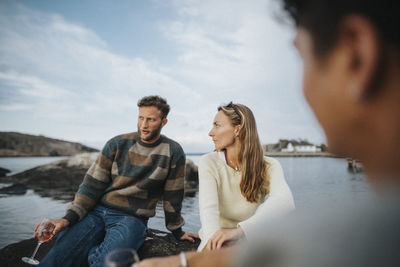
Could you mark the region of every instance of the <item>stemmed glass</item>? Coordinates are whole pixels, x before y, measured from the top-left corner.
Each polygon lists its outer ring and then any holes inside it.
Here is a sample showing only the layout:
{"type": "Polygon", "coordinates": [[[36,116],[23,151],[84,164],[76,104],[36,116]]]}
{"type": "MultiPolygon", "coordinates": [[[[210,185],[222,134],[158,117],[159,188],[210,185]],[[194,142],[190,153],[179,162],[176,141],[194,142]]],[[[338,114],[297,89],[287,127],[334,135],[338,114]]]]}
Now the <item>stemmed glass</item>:
{"type": "Polygon", "coordinates": [[[39,248],[42,243],[50,241],[53,236],[52,232],[54,228],[54,224],[49,223],[49,219],[45,218],[40,221],[40,222],[35,231],[37,234],[36,238],[38,241],[37,245],[31,257],[23,257],[22,260],[26,263],[33,265],[38,265],[39,261],[34,258],[39,248]]]}

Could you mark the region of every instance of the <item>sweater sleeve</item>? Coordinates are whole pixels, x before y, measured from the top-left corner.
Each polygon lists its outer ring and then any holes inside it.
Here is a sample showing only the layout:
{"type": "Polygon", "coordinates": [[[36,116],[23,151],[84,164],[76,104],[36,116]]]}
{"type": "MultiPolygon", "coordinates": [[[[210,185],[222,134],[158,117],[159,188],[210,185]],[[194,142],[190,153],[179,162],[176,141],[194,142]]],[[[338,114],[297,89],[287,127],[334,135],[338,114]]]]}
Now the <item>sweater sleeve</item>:
{"type": "Polygon", "coordinates": [[[166,228],[171,231],[175,238],[178,239],[185,233],[182,231],[182,227],[184,224],[184,220],[181,214],[182,203],[184,196],[184,182],[186,159],[185,155],[181,147],[172,157],[171,168],[167,177],[166,182],[164,188],[163,205],[165,216],[165,220],[166,228]]]}
{"type": "Polygon", "coordinates": [[[202,237],[202,245],[204,246],[213,235],[216,231],[220,229],[220,218],[219,204],[217,182],[217,170],[211,159],[208,157],[202,157],[199,163],[199,204],[201,225],[202,237]]]}
{"type": "Polygon", "coordinates": [[[75,195],[73,202],[69,203],[64,218],[70,221],[71,225],[82,219],[96,204],[103,194],[105,189],[108,187],[111,182],[111,171],[116,149],[113,140],[110,140],[104,147],[102,151],[98,156],[96,160],[88,170],[84,177],[83,181],[80,185],[75,195]]]}
{"type": "MultiPolygon", "coordinates": [[[[267,196],[263,203],[259,205],[254,215],[248,219],[239,223],[240,226],[248,239],[252,239],[250,232],[257,227],[257,225],[265,223],[268,220],[276,218],[287,214],[295,209],[294,199],[293,198],[292,193],[284,177],[283,171],[281,165],[277,160],[268,157],[268,161],[270,164],[268,171],[270,179],[270,192],[267,196]]],[[[258,233],[252,233],[256,235],[258,233]]]]}

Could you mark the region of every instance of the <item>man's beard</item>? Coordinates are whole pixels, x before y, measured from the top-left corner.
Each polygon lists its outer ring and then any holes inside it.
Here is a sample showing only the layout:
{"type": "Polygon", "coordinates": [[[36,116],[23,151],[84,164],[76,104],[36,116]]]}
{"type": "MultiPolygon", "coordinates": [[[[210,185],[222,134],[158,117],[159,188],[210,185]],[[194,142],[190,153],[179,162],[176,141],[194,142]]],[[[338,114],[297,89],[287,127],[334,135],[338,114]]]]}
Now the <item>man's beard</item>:
{"type": "Polygon", "coordinates": [[[150,131],[150,135],[148,137],[144,138],[141,135],[141,131],[139,127],[138,125],[138,131],[137,131],[139,136],[142,141],[151,141],[157,137],[161,132],[162,127],[162,123],[160,123],[158,127],[153,130],[150,131]]]}

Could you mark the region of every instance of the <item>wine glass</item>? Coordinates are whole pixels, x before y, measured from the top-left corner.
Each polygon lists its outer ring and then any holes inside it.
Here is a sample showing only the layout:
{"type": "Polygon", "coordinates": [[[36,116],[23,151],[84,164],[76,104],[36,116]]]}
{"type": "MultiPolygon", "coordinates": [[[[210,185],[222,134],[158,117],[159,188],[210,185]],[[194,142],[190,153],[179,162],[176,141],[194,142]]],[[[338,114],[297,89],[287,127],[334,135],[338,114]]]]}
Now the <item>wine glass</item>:
{"type": "Polygon", "coordinates": [[[34,258],[39,248],[42,243],[50,241],[54,234],[52,233],[54,228],[54,225],[50,223],[48,219],[46,218],[45,218],[40,221],[36,231],[39,234],[35,237],[38,241],[37,245],[31,257],[23,257],[22,260],[26,263],[33,265],[38,265],[39,261],[34,258]]]}
{"type": "Polygon", "coordinates": [[[105,263],[105,267],[132,267],[137,266],[138,261],[139,263],[139,258],[135,250],[130,248],[119,248],[114,250],[107,254],[105,263]]]}

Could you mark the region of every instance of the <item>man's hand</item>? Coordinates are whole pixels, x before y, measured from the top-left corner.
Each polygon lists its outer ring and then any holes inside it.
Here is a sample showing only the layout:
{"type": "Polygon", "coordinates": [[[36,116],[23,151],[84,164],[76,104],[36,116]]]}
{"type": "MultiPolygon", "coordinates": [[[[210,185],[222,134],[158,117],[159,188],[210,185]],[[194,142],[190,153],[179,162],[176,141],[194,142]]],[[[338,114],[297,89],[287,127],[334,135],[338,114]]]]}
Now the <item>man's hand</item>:
{"type": "MultiPolygon", "coordinates": [[[[51,227],[48,227],[52,229],[52,234],[54,235],[62,231],[69,225],[69,221],[63,218],[59,219],[51,219],[46,222],[46,224],[51,225],[51,227]]],[[[39,223],[35,226],[34,233],[34,238],[37,238],[41,233],[38,232],[38,228],[40,223],[39,223]]]]}
{"type": "Polygon", "coordinates": [[[149,259],[145,259],[145,260],[139,262],[138,267],[180,267],[181,265],[179,256],[171,256],[167,257],[157,257],[149,259]]]}
{"type": "Polygon", "coordinates": [[[223,246],[225,242],[236,241],[245,235],[243,231],[240,227],[233,229],[221,229],[216,232],[210,239],[207,244],[206,249],[208,250],[212,250],[219,249],[223,246]]]}
{"type": "Polygon", "coordinates": [[[198,239],[200,238],[199,235],[198,235],[194,233],[189,232],[185,232],[184,235],[183,234],[180,238],[180,240],[187,240],[193,243],[195,242],[194,238],[198,238],[198,239]]]}
{"type": "MultiPolygon", "coordinates": [[[[201,253],[193,252],[184,252],[187,260],[187,265],[191,267],[223,267],[234,266],[235,260],[236,260],[237,248],[224,248],[224,249],[212,251],[200,252],[201,253]]],[[[138,267],[178,267],[182,266],[178,255],[173,256],[153,258],[142,260],[144,261],[139,262],[138,267]]]]}

